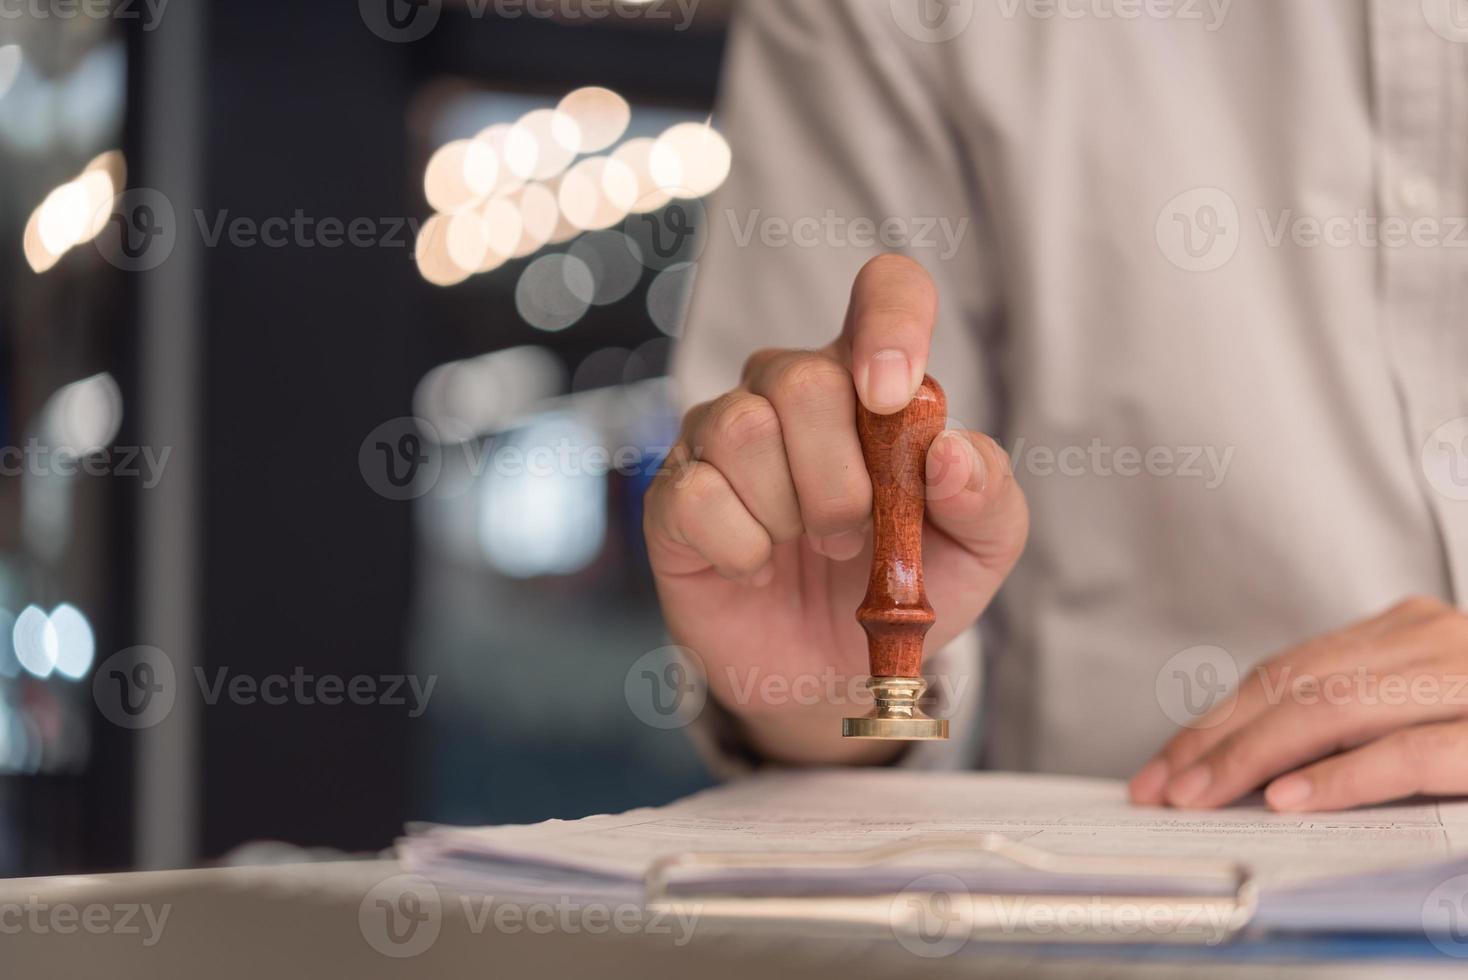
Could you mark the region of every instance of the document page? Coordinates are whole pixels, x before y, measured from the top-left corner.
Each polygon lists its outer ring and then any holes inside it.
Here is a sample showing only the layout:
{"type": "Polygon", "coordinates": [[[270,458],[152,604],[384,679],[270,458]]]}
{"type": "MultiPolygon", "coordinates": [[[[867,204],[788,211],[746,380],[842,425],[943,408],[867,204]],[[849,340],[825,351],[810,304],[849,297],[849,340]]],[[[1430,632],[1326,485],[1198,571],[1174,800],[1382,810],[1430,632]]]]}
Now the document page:
{"type": "MultiPolygon", "coordinates": [[[[665,807],[533,825],[467,829],[433,828],[407,841],[404,862],[425,869],[515,873],[523,884],[538,880],[563,889],[569,881],[638,887],[650,864],[662,857],[690,852],[812,854],[859,851],[911,838],[998,834],[1057,855],[1122,856],[1176,859],[1180,867],[1195,858],[1246,864],[1263,886],[1277,887],[1384,870],[1439,864],[1468,850],[1468,803],[1415,803],[1328,814],[1280,815],[1254,804],[1204,812],[1130,806],[1122,783],[1108,780],[997,773],[939,773],[896,770],[843,770],[762,775],[704,792],[665,807]]],[[[927,870],[951,870],[963,861],[953,855],[917,854],[867,872],[790,871],[806,880],[870,882],[874,873],[900,878],[927,870]]],[[[1003,873],[1003,881],[1012,885],[1016,874],[1003,873]]]]}

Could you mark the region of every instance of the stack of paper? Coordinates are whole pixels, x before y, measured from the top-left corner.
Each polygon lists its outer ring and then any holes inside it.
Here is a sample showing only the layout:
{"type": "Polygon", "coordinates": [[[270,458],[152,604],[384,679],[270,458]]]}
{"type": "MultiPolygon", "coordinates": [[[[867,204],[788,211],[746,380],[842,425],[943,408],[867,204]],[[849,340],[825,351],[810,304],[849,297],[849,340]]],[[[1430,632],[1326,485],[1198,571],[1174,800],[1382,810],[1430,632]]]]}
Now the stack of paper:
{"type": "Polygon", "coordinates": [[[401,846],[401,858],[410,869],[455,886],[524,897],[567,896],[584,900],[639,901],[649,869],[661,859],[693,853],[752,856],[747,862],[698,864],[675,870],[672,887],[692,893],[829,896],[898,893],[926,874],[944,873],[974,892],[1017,894],[1211,895],[1234,887],[1225,877],[1198,869],[1244,867],[1258,890],[1252,925],[1277,930],[1422,932],[1425,904],[1454,877],[1468,873],[1468,803],[1428,803],[1380,807],[1335,814],[1280,815],[1254,804],[1205,813],[1130,806],[1119,781],[1008,774],[852,770],[766,774],[698,794],[666,807],[525,826],[417,829],[401,846]],[[999,857],[964,853],[953,842],[997,835],[1057,858],[1050,868],[1025,867],[999,857]],[[945,841],[943,846],[872,863],[845,864],[831,859],[910,840],[945,841]],[[753,855],[805,856],[810,862],[761,861],[753,855]],[[1116,873],[1096,873],[1096,858],[1108,858],[1116,873]]]}

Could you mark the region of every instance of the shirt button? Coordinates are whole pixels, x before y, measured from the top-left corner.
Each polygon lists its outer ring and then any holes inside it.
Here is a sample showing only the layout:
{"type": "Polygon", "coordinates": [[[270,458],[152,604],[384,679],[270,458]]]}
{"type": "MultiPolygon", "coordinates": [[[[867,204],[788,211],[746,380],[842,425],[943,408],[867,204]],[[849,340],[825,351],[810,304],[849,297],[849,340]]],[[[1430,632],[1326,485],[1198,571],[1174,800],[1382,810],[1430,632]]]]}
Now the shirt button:
{"type": "Polygon", "coordinates": [[[1418,176],[1402,179],[1398,184],[1398,197],[1405,210],[1421,213],[1433,211],[1438,205],[1438,194],[1433,182],[1427,177],[1418,176]]]}

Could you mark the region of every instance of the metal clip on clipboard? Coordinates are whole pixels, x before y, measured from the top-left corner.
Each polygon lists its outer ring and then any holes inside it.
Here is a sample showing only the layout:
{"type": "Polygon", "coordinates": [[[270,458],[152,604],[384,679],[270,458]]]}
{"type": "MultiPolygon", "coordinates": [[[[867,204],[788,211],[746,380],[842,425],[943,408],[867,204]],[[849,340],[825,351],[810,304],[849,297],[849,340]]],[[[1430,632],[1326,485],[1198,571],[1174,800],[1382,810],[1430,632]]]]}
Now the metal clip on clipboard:
{"type": "Polygon", "coordinates": [[[1257,885],[1247,867],[1238,863],[1140,856],[1060,855],[992,833],[911,838],[856,852],[820,853],[795,852],[685,853],[667,856],[650,865],[644,881],[647,908],[733,922],[757,922],[866,931],[874,928],[927,943],[934,942],[934,922],[940,923],[944,941],[1048,942],[1216,944],[1237,937],[1249,924],[1257,906],[1257,885]],[[991,855],[1028,869],[1075,879],[1173,881],[1180,886],[1213,880],[1228,886],[1217,894],[1194,894],[1162,888],[1088,895],[1065,890],[1002,893],[968,889],[952,872],[913,872],[913,883],[899,892],[809,895],[758,895],[700,892],[677,886],[676,871],[694,868],[752,872],[860,870],[926,851],[991,855]]]}

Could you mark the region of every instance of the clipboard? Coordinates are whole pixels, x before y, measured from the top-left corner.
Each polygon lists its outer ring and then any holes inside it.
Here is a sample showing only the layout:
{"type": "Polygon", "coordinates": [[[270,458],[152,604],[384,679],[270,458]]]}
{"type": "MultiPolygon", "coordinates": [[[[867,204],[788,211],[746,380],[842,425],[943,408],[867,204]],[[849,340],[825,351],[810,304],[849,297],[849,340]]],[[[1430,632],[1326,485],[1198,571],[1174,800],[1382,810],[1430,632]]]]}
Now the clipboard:
{"type": "Polygon", "coordinates": [[[1149,856],[1061,855],[993,833],[910,838],[859,851],[811,854],[807,852],[679,853],[652,862],[645,876],[645,903],[649,909],[736,923],[744,922],[862,932],[887,930],[911,950],[944,956],[969,942],[1217,945],[1237,938],[1246,931],[1258,906],[1258,885],[1249,867],[1235,862],[1149,856]],[[913,883],[899,891],[884,889],[854,894],[731,894],[712,889],[700,891],[677,885],[677,872],[693,868],[742,872],[859,871],[916,854],[932,852],[991,856],[1032,871],[1066,877],[1066,881],[1146,879],[1150,883],[1173,882],[1176,887],[1087,893],[1058,888],[1046,891],[1040,876],[1035,890],[1005,892],[969,889],[955,873],[914,873],[913,883]],[[1184,888],[1202,881],[1217,881],[1219,892],[1202,894],[1184,888]]]}

